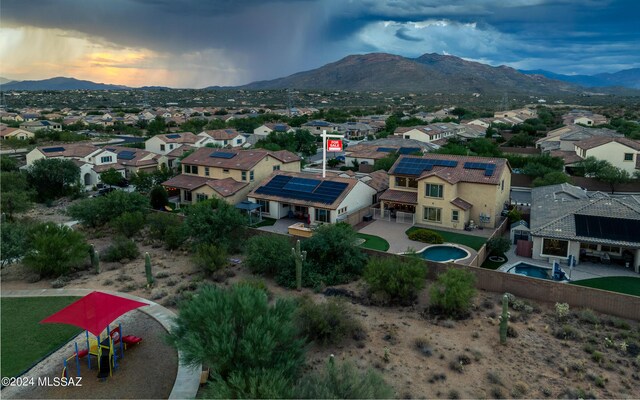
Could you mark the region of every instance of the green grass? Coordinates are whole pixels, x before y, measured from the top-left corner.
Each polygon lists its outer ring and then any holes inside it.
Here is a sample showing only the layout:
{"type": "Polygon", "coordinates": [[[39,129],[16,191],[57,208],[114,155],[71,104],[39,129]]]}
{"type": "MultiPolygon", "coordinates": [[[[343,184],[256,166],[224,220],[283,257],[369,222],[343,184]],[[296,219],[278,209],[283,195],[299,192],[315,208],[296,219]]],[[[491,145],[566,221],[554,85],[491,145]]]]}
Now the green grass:
{"type": "Polygon", "coordinates": [[[267,226],[273,226],[276,222],[277,221],[276,219],[268,218],[263,218],[263,220],[259,223],[252,225],[253,228],[255,228],[267,226]]]}
{"type": "Polygon", "coordinates": [[[640,278],[634,277],[604,277],[602,278],[597,278],[575,281],[571,282],[571,284],[601,289],[621,293],[638,296],[640,296],[640,278]]]}
{"type": "Polygon", "coordinates": [[[475,250],[479,250],[485,243],[487,239],[483,237],[479,237],[445,231],[442,231],[434,229],[421,227],[411,227],[405,232],[407,235],[415,230],[420,229],[427,229],[435,232],[441,235],[445,243],[447,242],[461,244],[469,247],[475,250]]]}
{"type": "Polygon", "coordinates": [[[361,246],[365,248],[382,251],[387,251],[390,246],[388,242],[384,239],[380,237],[372,235],[357,233],[356,236],[361,239],[364,239],[365,241],[361,246]]]}
{"type": "Polygon", "coordinates": [[[491,261],[488,256],[485,261],[481,266],[481,268],[483,268],[495,270],[506,263],[508,261],[507,257],[503,254],[499,255],[499,257],[502,257],[505,261],[501,262],[497,262],[491,261]]]}
{"type": "MultiPolygon", "coordinates": [[[[35,297],[31,298],[0,298],[1,314],[1,328],[0,333],[1,337],[2,355],[0,365],[0,375],[4,377],[15,376],[30,367],[44,356],[61,346],[82,330],[71,325],[57,324],[38,324],[41,320],[58,311],[79,298],[76,297],[35,297]]],[[[63,360],[60,359],[60,370],[62,370],[63,360]]]]}

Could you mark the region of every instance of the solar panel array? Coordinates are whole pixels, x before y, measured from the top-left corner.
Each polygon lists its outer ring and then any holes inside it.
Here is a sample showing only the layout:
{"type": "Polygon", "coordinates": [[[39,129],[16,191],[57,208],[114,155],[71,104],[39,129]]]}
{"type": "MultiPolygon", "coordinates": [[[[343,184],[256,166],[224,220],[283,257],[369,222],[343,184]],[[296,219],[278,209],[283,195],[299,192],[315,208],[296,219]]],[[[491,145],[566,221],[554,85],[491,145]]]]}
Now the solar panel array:
{"type": "Polygon", "coordinates": [[[495,164],[481,163],[471,162],[467,162],[463,165],[465,169],[475,169],[484,170],[484,175],[487,176],[492,176],[495,170],[496,166],[495,164]]]}
{"type": "Polygon", "coordinates": [[[223,152],[217,151],[210,154],[210,157],[215,158],[230,159],[237,155],[235,154],[237,153],[223,152]]]}
{"type": "Polygon", "coordinates": [[[265,185],[260,187],[256,191],[257,194],[271,195],[289,199],[332,204],[344,191],[348,187],[348,183],[338,182],[324,181],[313,179],[297,178],[284,175],[277,175],[265,185]]]}
{"type": "Polygon", "coordinates": [[[399,163],[394,170],[394,174],[419,176],[423,172],[432,170],[434,166],[447,167],[457,167],[458,161],[434,159],[414,158],[406,158],[401,159],[399,163]]]}
{"type": "Polygon", "coordinates": [[[45,153],[60,152],[65,150],[65,148],[63,147],[52,147],[48,148],[45,148],[41,150],[45,153]]]}
{"type": "Polygon", "coordinates": [[[636,220],[598,216],[584,215],[575,214],[574,218],[576,233],[579,236],[630,242],[636,242],[640,241],[640,222],[636,220]]]}
{"type": "Polygon", "coordinates": [[[119,153],[118,152],[117,157],[118,159],[129,160],[131,160],[135,158],[135,152],[131,151],[123,151],[119,153]]]}
{"type": "Polygon", "coordinates": [[[412,154],[418,152],[419,152],[422,150],[418,147],[401,147],[398,151],[400,155],[407,155],[412,154]]]}
{"type": "Polygon", "coordinates": [[[396,151],[396,149],[395,148],[383,147],[378,147],[376,151],[379,152],[383,152],[392,153],[396,151]]]}
{"type": "Polygon", "coordinates": [[[180,138],[180,135],[178,134],[170,134],[165,136],[168,138],[171,139],[176,139],[180,138]]]}

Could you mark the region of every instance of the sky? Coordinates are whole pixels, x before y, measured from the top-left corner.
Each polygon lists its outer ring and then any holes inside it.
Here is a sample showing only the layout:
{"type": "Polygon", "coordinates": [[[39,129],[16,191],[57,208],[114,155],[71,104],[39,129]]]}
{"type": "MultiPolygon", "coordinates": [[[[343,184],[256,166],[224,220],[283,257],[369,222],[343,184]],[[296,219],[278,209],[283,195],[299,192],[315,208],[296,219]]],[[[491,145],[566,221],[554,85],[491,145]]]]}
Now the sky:
{"type": "Polygon", "coordinates": [[[634,0],[388,0],[22,0],[1,0],[0,5],[0,76],[14,80],[43,79],[60,76],[133,86],[155,85],[182,88],[199,88],[215,85],[239,85],[258,80],[272,79],[315,68],[353,54],[384,52],[415,58],[426,53],[450,55],[495,66],[504,65],[519,69],[541,69],[564,74],[593,74],[640,67],[640,1],[634,0]]]}

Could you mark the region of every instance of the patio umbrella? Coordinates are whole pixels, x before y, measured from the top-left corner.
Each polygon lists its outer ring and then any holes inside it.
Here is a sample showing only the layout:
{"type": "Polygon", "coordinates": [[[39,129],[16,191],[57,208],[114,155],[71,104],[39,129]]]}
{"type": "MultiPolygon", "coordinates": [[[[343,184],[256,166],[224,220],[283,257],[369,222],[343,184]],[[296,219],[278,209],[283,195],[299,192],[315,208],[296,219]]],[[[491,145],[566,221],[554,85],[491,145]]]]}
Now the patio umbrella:
{"type": "Polygon", "coordinates": [[[97,337],[111,323],[120,316],[134,309],[149,305],[145,303],[105,293],[94,291],[41,321],[39,323],[61,323],[73,325],[88,331],[97,337]]]}

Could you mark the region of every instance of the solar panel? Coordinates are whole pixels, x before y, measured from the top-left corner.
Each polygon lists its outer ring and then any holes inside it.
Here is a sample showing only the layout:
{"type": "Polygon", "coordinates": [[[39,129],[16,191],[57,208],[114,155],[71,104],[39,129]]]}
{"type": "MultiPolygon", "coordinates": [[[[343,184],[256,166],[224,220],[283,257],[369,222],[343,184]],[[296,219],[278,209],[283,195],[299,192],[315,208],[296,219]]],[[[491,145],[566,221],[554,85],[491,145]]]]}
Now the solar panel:
{"type": "Polygon", "coordinates": [[[271,195],[290,199],[331,204],[342,194],[347,186],[347,183],[326,181],[322,182],[318,180],[291,177],[284,175],[278,175],[271,179],[266,185],[262,186],[256,190],[257,194],[271,195]],[[308,189],[314,184],[312,191],[302,191],[298,189],[308,189]]]}
{"type": "Polygon", "coordinates": [[[283,186],[283,190],[288,190],[300,192],[310,193],[319,185],[320,181],[312,179],[297,178],[293,178],[283,186]]]}
{"type": "Polygon", "coordinates": [[[123,151],[118,154],[117,153],[117,158],[119,159],[128,160],[133,160],[131,159],[135,158],[135,152],[131,151],[123,151]]]}
{"type": "Polygon", "coordinates": [[[233,158],[236,154],[237,153],[221,152],[217,151],[210,154],[210,157],[215,158],[229,159],[233,158]]]}
{"type": "Polygon", "coordinates": [[[640,222],[636,220],[598,216],[584,215],[579,215],[574,215],[576,231],[577,236],[580,236],[613,240],[631,242],[636,242],[640,241],[640,222]]]}
{"type": "Polygon", "coordinates": [[[165,136],[168,138],[171,139],[176,139],[182,137],[178,134],[170,134],[165,136]]]}
{"type": "Polygon", "coordinates": [[[45,148],[41,150],[45,153],[60,152],[65,150],[65,148],[63,147],[53,147],[49,148],[45,148]]]}
{"type": "Polygon", "coordinates": [[[418,152],[419,152],[422,150],[418,147],[402,147],[398,150],[399,154],[404,155],[412,154],[418,152]]]}
{"type": "Polygon", "coordinates": [[[396,151],[397,150],[393,148],[383,147],[378,147],[376,151],[379,152],[384,152],[391,153],[396,151]]]}

